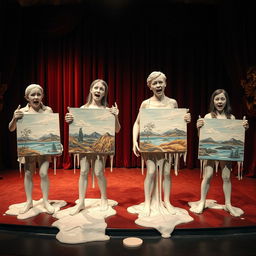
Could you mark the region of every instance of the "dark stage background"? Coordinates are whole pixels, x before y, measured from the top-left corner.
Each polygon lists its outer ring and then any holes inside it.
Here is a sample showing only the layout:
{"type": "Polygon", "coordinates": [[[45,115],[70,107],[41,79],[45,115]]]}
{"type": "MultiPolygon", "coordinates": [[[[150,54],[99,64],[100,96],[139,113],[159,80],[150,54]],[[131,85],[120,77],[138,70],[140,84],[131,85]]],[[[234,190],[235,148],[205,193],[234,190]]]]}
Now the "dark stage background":
{"type": "MultiPolygon", "coordinates": [[[[188,126],[188,149],[187,168],[193,168],[199,165],[197,158],[198,139],[195,123],[199,115],[204,116],[208,111],[208,104],[211,93],[218,88],[225,88],[230,95],[233,112],[237,119],[241,119],[246,112],[243,102],[243,91],[239,80],[244,79],[248,67],[256,65],[256,22],[255,9],[249,1],[130,1],[126,0],[114,1],[95,1],[89,0],[79,4],[21,6],[14,1],[1,1],[0,12],[0,86],[7,84],[7,92],[0,91],[0,99],[3,103],[0,120],[0,169],[17,169],[16,136],[8,131],[8,123],[18,105],[25,105],[24,93],[25,87],[31,83],[37,83],[44,87],[45,91],[44,103],[52,107],[53,111],[60,113],[61,135],[65,153],[58,161],[58,168],[72,168],[72,160],[68,154],[68,125],[64,123],[64,117],[68,106],[78,107],[85,103],[90,83],[97,78],[105,79],[109,86],[109,104],[117,103],[120,110],[120,121],[122,128],[116,139],[116,148],[115,167],[139,167],[141,161],[132,154],[132,127],[142,101],[152,95],[146,85],[146,79],[151,71],[159,70],[165,73],[167,77],[166,95],[176,99],[180,107],[189,108],[192,116],[192,122],[188,126]]],[[[248,175],[256,175],[256,149],[255,118],[248,116],[250,128],[246,133],[245,160],[245,170],[248,175]]]]}

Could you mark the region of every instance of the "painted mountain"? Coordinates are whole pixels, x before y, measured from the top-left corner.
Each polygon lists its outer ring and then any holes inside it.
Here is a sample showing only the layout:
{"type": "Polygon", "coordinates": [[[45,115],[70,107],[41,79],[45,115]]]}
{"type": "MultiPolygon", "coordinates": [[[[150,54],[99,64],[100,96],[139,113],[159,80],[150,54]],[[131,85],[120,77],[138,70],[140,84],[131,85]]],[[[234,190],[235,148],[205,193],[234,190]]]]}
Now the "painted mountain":
{"type": "Polygon", "coordinates": [[[114,116],[110,113],[109,109],[94,109],[74,108],[70,108],[70,113],[72,113],[74,120],[69,126],[69,153],[81,153],[104,154],[114,154],[115,148],[115,120],[114,116]]]}
{"type": "Polygon", "coordinates": [[[219,160],[232,161],[237,161],[241,162],[244,158],[244,136],[245,130],[242,125],[243,120],[219,119],[204,119],[204,126],[200,130],[200,134],[198,156],[199,159],[219,160]]]}
{"type": "Polygon", "coordinates": [[[22,119],[17,120],[17,149],[19,157],[28,156],[51,155],[60,155],[62,152],[62,146],[60,142],[59,117],[59,113],[49,113],[45,114],[25,114],[22,119]]]}
{"type": "Polygon", "coordinates": [[[169,109],[166,108],[162,109],[141,109],[140,116],[140,148],[141,152],[187,152],[187,131],[186,124],[184,120],[184,117],[186,113],[186,109],[169,109]]]}

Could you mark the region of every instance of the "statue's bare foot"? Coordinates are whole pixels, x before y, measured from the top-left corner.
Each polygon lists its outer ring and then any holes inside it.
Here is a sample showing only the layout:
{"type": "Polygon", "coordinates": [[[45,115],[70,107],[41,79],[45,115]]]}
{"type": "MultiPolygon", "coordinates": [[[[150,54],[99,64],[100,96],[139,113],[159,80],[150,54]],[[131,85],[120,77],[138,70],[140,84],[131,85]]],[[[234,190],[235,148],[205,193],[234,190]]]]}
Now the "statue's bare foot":
{"type": "Polygon", "coordinates": [[[149,203],[145,203],[142,215],[146,217],[148,217],[150,214],[150,204],[149,203]]]}
{"type": "Polygon", "coordinates": [[[230,204],[226,204],[225,206],[225,210],[229,212],[232,216],[237,217],[241,216],[244,212],[242,209],[235,207],[234,207],[230,204]]]}
{"type": "Polygon", "coordinates": [[[200,202],[196,205],[194,206],[193,206],[189,209],[190,211],[198,214],[201,214],[205,208],[205,202],[198,201],[200,202]]]}
{"type": "Polygon", "coordinates": [[[106,211],[108,208],[108,200],[105,198],[101,198],[100,206],[100,210],[102,211],[106,211]]]}
{"type": "Polygon", "coordinates": [[[19,214],[23,214],[29,211],[29,208],[30,210],[33,206],[33,202],[31,201],[28,202],[27,201],[24,207],[25,208],[22,208],[19,212],[19,214]]]}
{"type": "Polygon", "coordinates": [[[177,212],[176,208],[169,203],[171,202],[166,202],[164,203],[165,205],[166,210],[167,209],[169,213],[175,215],[177,212]]]}
{"type": "Polygon", "coordinates": [[[48,202],[50,201],[44,201],[44,206],[47,211],[47,213],[52,214],[53,214],[55,210],[53,206],[48,202]]]}
{"type": "Polygon", "coordinates": [[[85,207],[84,202],[82,203],[80,203],[74,207],[75,208],[71,210],[70,215],[74,215],[77,214],[84,209],[85,209],[85,207]]]}

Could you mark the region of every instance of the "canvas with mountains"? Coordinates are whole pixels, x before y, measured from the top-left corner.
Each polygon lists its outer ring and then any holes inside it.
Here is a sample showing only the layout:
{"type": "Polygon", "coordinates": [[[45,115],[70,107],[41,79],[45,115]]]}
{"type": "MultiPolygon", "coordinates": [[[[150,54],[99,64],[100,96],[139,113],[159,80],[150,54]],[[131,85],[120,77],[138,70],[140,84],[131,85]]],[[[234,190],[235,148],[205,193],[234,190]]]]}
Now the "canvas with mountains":
{"type": "Polygon", "coordinates": [[[212,160],[236,161],[240,162],[244,160],[244,138],[245,130],[242,124],[243,120],[219,119],[204,119],[204,124],[200,131],[199,147],[198,154],[198,158],[203,160],[207,159],[212,160]]]}
{"type": "Polygon", "coordinates": [[[62,152],[62,146],[60,140],[59,117],[59,113],[50,113],[46,114],[24,114],[23,118],[17,121],[17,149],[19,157],[29,156],[50,155],[60,155],[62,152]]]}
{"type": "Polygon", "coordinates": [[[73,122],[69,126],[69,153],[86,153],[109,154],[114,154],[115,148],[115,120],[114,115],[110,113],[109,109],[90,109],[74,108],[70,108],[70,112],[74,118],[73,122]]]}
{"type": "Polygon", "coordinates": [[[187,129],[184,117],[186,113],[186,109],[181,108],[179,109],[170,109],[165,108],[161,109],[140,109],[140,148],[141,152],[187,152],[187,129]]]}

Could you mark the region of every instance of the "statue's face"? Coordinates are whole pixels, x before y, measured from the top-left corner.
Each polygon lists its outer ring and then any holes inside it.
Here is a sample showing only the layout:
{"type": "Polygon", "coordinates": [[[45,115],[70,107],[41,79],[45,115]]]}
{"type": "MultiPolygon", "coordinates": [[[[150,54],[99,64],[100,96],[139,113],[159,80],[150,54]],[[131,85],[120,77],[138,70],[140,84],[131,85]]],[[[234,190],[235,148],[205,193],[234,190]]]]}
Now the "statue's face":
{"type": "Polygon", "coordinates": [[[42,91],[38,88],[35,88],[30,91],[30,92],[26,97],[27,100],[30,106],[35,109],[39,109],[40,108],[43,97],[43,95],[42,91]]]}
{"type": "Polygon", "coordinates": [[[93,100],[97,102],[100,102],[105,95],[105,87],[101,82],[97,82],[91,89],[90,91],[92,95],[93,100]]]}
{"type": "Polygon", "coordinates": [[[160,97],[164,95],[164,91],[166,86],[166,83],[164,78],[161,74],[160,76],[152,80],[150,86],[150,90],[152,90],[152,91],[156,97],[160,98],[160,97]]]}
{"type": "Polygon", "coordinates": [[[216,110],[220,113],[223,111],[226,105],[226,98],[224,94],[225,93],[219,93],[221,94],[217,94],[214,98],[214,106],[216,110]]]}

